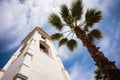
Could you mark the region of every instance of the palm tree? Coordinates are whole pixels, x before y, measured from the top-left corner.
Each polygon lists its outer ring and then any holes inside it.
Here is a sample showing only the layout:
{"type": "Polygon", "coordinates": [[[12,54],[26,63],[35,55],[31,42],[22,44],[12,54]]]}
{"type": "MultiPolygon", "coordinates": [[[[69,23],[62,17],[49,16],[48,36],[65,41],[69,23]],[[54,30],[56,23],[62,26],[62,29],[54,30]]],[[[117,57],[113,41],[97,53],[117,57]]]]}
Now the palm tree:
{"type": "Polygon", "coordinates": [[[107,77],[103,74],[99,68],[97,68],[94,72],[95,76],[95,80],[107,80],[107,77]]]}
{"type": "Polygon", "coordinates": [[[103,19],[102,14],[102,12],[98,10],[94,9],[87,9],[86,13],[85,14],[83,18],[83,9],[82,0],[75,0],[71,3],[70,8],[66,5],[65,4],[61,5],[60,10],[60,16],[54,13],[51,13],[48,19],[50,24],[55,27],[58,31],[58,33],[55,33],[51,35],[51,39],[54,40],[58,40],[59,47],[63,45],[65,45],[72,51],[74,51],[77,46],[77,42],[74,38],[74,33],[78,39],[82,41],[84,47],[86,47],[91,56],[96,63],[96,64],[101,71],[108,77],[108,80],[120,80],[120,70],[116,67],[114,63],[110,61],[104,56],[103,52],[99,51],[99,47],[96,47],[95,43],[94,42],[97,38],[97,40],[101,40],[102,38],[102,32],[101,34],[100,30],[96,29],[93,28],[93,25],[103,19]],[[68,27],[70,30],[63,32],[63,28],[66,27],[68,27]]]}

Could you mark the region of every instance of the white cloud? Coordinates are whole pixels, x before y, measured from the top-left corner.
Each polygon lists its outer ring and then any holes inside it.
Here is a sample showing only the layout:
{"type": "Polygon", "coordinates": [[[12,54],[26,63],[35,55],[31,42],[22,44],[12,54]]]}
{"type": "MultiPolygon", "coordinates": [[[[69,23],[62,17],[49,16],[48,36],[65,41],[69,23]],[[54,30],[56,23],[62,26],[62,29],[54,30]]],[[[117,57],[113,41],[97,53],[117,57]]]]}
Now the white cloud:
{"type": "Polygon", "coordinates": [[[107,13],[108,10],[107,10],[110,5],[111,7],[111,3],[114,3],[110,0],[101,0],[103,1],[99,0],[91,0],[93,1],[89,0],[83,0],[84,5],[85,9],[90,8],[95,8],[99,10],[99,9],[102,10],[103,14],[105,15],[109,15],[108,11],[107,13]]]}
{"type": "MultiPolygon", "coordinates": [[[[3,35],[4,33],[9,31],[9,34],[11,34],[11,36],[18,36],[18,37],[20,40],[15,41],[16,43],[20,43],[20,41],[21,40],[36,26],[44,27],[44,23],[45,24],[49,23],[47,21],[48,15],[52,12],[60,13],[59,12],[59,8],[61,4],[65,4],[69,5],[71,2],[71,0],[56,0],[58,1],[54,0],[43,0],[45,1],[39,0],[24,0],[22,3],[22,4],[18,1],[20,0],[4,0],[6,1],[2,1],[0,7],[0,12],[1,10],[0,17],[0,25],[1,23],[0,35],[3,35]]],[[[83,0],[84,4],[88,6],[86,7],[93,7],[91,6],[95,7],[98,6],[99,8],[99,0],[89,1],[91,0],[87,1],[89,0],[83,0]]]]}
{"type": "Polygon", "coordinates": [[[76,63],[70,68],[70,72],[71,80],[93,80],[94,76],[93,69],[91,70],[86,70],[85,67],[82,66],[77,63],[76,63]]]}
{"type": "Polygon", "coordinates": [[[47,18],[53,8],[56,8],[57,6],[52,7],[53,1],[54,0],[48,0],[50,1],[46,0],[42,1],[38,0],[24,0],[26,1],[22,4],[17,0],[4,0],[6,1],[1,1],[0,10],[1,14],[0,12],[0,22],[1,26],[0,33],[0,37],[1,35],[3,39],[4,33],[9,34],[9,37],[14,37],[12,36],[19,38],[15,40],[17,41],[14,41],[14,43],[9,45],[8,49],[9,49],[16,47],[19,43],[20,45],[21,40],[35,27],[38,26],[43,27],[44,24],[47,23],[47,18]],[[5,33],[8,32],[10,33],[5,33]]]}
{"type": "Polygon", "coordinates": [[[110,38],[106,36],[104,36],[104,38],[100,41],[99,46],[101,47],[101,51],[102,49],[103,51],[108,49],[108,48],[110,45],[110,40],[109,42],[110,38]]]}
{"type": "Polygon", "coordinates": [[[110,44],[109,51],[106,50],[107,53],[108,51],[108,56],[109,56],[111,60],[116,61],[116,65],[120,67],[120,58],[119,60],[120,53],[119,55],[120,49],[119,44],[120,40],[120,36],[119,38],[120,32],[120,26],[119,28],[120,24],[120,23],[115,23],[117,22],[113,23],[117,25],[116,26],[115,30],[113,30],[112,34],[115,35],[111,37],[111,41],[112,41],[110,44]]]}

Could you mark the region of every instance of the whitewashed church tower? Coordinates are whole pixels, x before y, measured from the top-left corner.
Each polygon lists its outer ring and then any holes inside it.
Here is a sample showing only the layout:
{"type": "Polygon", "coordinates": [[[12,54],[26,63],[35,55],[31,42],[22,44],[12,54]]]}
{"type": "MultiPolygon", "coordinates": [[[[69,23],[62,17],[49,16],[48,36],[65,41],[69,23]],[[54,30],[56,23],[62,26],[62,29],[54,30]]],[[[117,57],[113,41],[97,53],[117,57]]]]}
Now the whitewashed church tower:
{"type": "Polygon", "coordinates": [[[16,51],[8,62],[3,68],[0,72],[0,80],[70,80],[68,73],[64,67],[59,56],[56,51],[47,33],[45,32],[41,29],[37,27],[22,41],[22,44],[20,48],[16,51]]]}

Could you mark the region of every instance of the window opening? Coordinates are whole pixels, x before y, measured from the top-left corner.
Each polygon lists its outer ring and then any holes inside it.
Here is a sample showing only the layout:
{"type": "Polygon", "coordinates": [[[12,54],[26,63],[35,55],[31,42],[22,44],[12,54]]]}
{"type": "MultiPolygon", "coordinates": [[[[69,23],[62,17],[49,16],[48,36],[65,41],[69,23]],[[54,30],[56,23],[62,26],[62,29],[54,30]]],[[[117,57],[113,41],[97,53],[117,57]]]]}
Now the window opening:
{"type": "Polygon", "coordinates": [[[46,53],[47,54],[48,54],[48,50],[47,49],[44,45],[40,44],[40,50],[46,53]]]}

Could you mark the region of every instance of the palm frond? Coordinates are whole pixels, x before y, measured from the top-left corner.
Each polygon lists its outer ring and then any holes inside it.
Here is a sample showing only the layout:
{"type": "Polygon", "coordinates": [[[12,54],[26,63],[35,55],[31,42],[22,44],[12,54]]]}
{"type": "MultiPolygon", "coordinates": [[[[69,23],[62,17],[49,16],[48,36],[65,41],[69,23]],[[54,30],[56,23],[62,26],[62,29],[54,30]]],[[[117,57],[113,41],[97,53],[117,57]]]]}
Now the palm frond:
{"type": "Polygon", "coordinates": [[[93,34],[88,33],[88,37],[90,41],[94,42],[95,39],[94,38],[92,35],[93,34]]]}
{"type": "Polygon", "coordinates": [[[94,39],[101,40],[103,36],[102,35],[101,31],[97,29],[94,29],[88,33],[88,38],[92,41],[96,40],[94,39]]]}
{"type": "Polygon", "coordinates": [[[61,6],[60,10],[61,12],[60,13],[63,18],[65,19],[69,16],[70,16],[69,10],[67,6],[64,4],[62,5],[61,6]]]}
{"type": "Polygon", "coordinates": [[[95,79],[97,80],[101,80],[102,78],[103,77],[99,75],[95,75],[95,79]]]}
{"type": "Polygon", "coordinates": [[[99,68],[98,68],[93,72],[96,74],[101,74],[101,72],[99,68]]]}
{"type": "Polygon", "coordinates": [[[59,47],[67,43],[68,41],[68,39],[66,38],[64,38],[60,40],[58,44],[59,44],[59,47]]]}
{"type": "Polygon", "coordinates": [[[87,32],[89,31],[89,29],[87,25],[86,24],[83,28],[84,31],[87,32]]]}
{"type": "Polygon", "coordinates": [[[64,35],[60,33],[54,33],[56,34],[53,34],[49,37],[53,40],[58,40],[64,35]]]}
{"type": "Polygon", "coordinates": [[[86,23],[87,26],[91,27],[95,24],[93,23],[96,23],[103,19],[102,14],[102,12],[98,10],[94,9],[88,9],[85,15],[85,19],[86,23]]]}
{"type": "Polygon", "coordinates": [[[64,27],[63,26],[62,22],[60,18],[57,14],[53,13],[51,14],[50,14],[49,18],[48,16],[49,23],[53,25],[56,29],[60,30],[64,27]]]}
{"type": "Polygon", "coordinates": [[[67,42],[67,46],[69,50],[74,51],[75,48],[77,48],[77,42],[73,39],[72,39],[67,42]]]}
{"type": "Polygon", "coordinates": [[[71,4],[71,13],[74,18],[75,16],[76,21],[77,20],[81,19],[81,16],[83,12],[82,13],[83,9],[82,0],[78,0],[76,1],[71,4]]]}
{"type": "Polygon", "coordinates": [[[68,25],[70,25],[70,28],[72,23],[73,23],[73,19],[71,15],[70,14],[68,7],[64,4],[61,6],[60,12],[61,11],[60,13],[63,19],[66,23],[68,25]]]}
{"type": "Polygon", "coordinates": [[[96,80],[101,79],[102,79],[103,74],[102,73],[100,69],[98,68],[94,71],[95,77],[96,80]]]}

